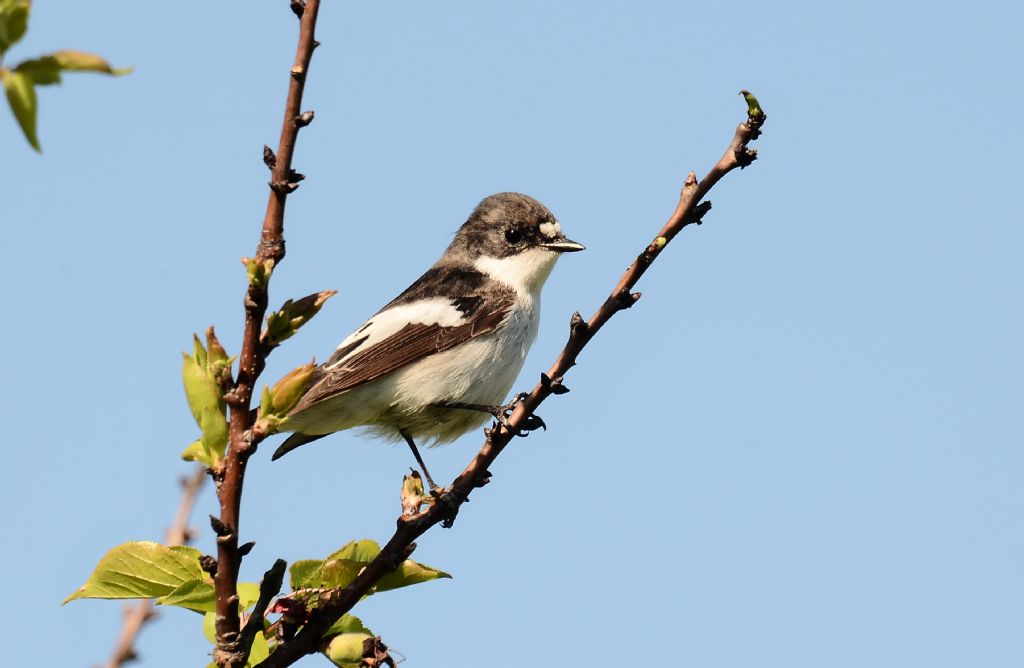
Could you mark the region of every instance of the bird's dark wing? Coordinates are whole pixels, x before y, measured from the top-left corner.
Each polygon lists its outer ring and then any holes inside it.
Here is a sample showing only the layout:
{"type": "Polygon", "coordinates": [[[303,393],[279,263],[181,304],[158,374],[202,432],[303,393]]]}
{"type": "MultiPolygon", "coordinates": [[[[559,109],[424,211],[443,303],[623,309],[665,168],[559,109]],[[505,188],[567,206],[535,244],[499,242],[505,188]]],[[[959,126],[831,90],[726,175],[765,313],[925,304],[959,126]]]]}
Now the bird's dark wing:
{"type": "Polygon", "coordinates": [[[453,304],[452,308],[459,308],[463,315],[455,324],[425,323],[410,323],[385,338],[370,344],[370,330],[366,328],[366,334],[342,347],[322,366],[318,368],[310,387],[291,413],[298,413],[341,393],[385,375],[430,355],[448,350],[471,339],[493,331],[506,319],[514,304],[514,296],[509,294],[497,299],[482,299],[469,310],[465,304],[453,304]]]}

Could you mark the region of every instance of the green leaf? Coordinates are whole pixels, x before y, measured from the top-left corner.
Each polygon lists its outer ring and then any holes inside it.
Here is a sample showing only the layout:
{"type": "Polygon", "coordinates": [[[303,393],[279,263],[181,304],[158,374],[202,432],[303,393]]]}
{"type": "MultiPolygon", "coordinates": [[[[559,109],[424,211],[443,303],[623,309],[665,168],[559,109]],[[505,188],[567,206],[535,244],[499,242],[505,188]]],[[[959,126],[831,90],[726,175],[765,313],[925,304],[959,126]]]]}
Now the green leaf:
{"type": "Polygon", "coordinates": [[[88,71],[116,75],[124,75],[132,72],[134,68],[114,68],[105,60],[99,56],[91,53],[71,50],[60,50],[52,54],[64,71],[88,71]]]}
{"type": "Polygon", "coordinates": [[[345,614],[340,618],[324,633],[324,637],[328,637],[342,633],[359,633],[371,636],[375,635],[372,631],[365,627],[359,618],[349,614],[345,614]]]}
{"type": "Polygon", "coordinates": [[[157,604],[180,607],[203,613],[216,611],[216,602],[214,584],[208,579],[193,579],[183,583],[167,594],[157,599],[157,604]]]}
{"type": "Polygon", "coordinates": [[[267,658],[270,653],[269,645],[265,637],[263,632],[257,632],[254,637],[249,656],[246,665],[247,668],[255,666],[267,658]]]}
{"type": "Polygon", "coordinates": [[[7,0],[0,4],[0,55],[12,45],[20,41],[27,29],[30,6],[29,0],[7,0]]]}
{"type": "Polygon", "coordinates": [[[395,589],[442,578],[452,578],[450,574],[411,560],[405,560],[396,570],[386,575],[378,581],[375,590],[379,592],[395,589]]]}
{"type": "Polygon", "coordinates": [[[372,635],[361,633],[346,633],[337,635],[331,639],[323,653],[335,664],[343,668],[358,668],[363,665],[363,650],[365,640],[372,638],[372,635]]]}
{"type": "Polygon", "coordinates": [[[243,611],[247,610],[254,605],[259,599],[259,584],[251,582],[242,582],[237,584],[237,591],[239,598],[239,609],[243,611]]]}
{"type": "Polygon", "coordinates": [[[47,85],[60,83],[61,79],[61,69],[59,64],[55,58],[51,56],[45,56],[39,58],[27,60],[22,62],[15,67],[14,71],[24,74],[30,78],[37,85],[47,85]]]}
{"type": "Polygon", "coordinates": [[[273,413],[281,417],[286,416],[297,404],[308,387],[316,367],[315,361],[294,369],[279,380],[271,390],[273,413]]]}
{"type": "Polygon", "coordinates": [[[324,564],[323,560],[298,560],[291,563],[289,568],[290,578],[290,587],[293,591],[319,587],[318,580],[320,567],[324,564]]]}
{"type": "Polygon", "coordinates": [[[204,575],[199,562],[201,553],[194,548],[183,546],[164,546],[155,542],[139,541],[122,544],[110,550],[101,560],[84,585],[65,599],[63,603],[82,598],[152,598],[166,596],[186,582],[203,579],[204,575]]]}
{"type": "Polygon", "coordinates": [[[26,138],[36,151],[42,151],[36,133],[37,99],[32,80],[25,74],[7,70],[0,70],[7,98],[12,111],[26,138]]]}
{"type": "Polygon", "coordinates": [[[203,444],[209,451],[215,461],[219,461],[226,447],[228,439],[228,426],[225,415],[226,409],[219,386],[210,376],[195,357],[184,354],[182,375],[187,399],[193,416],[202,431],[201,440],[203,444]]]}
{"type": "Polygon", "coordinates": [[[746,90],[741,90],[739,95],[743,96],[748,106],[748,116],[751,118],[755,118],[763,116],[764,114],[759,102],[753,94],[746,90]]]}
{"type": "Polygon", "coordinates": [[[216,646],[216,612],[208,612],[204,615],[203,628],[204,637],[212,644],[216,646]]]}
{"type": "Polygon", "coordinates": [[[202,439],[198,439],[188,446],[180,455],[184,461],[194,461],[205,465],[212,468],[216,465],[218,458],[202,441],[202,439]]]}

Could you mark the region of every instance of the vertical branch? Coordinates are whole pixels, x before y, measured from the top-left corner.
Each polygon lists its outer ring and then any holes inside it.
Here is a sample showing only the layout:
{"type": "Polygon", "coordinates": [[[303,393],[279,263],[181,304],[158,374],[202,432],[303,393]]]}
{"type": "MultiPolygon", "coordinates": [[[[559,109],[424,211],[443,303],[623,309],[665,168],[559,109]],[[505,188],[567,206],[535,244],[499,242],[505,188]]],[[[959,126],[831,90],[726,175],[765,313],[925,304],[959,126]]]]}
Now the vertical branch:
{"type": "Polygon", "coordinates": [[[293,1],[290,5],[301,21],[295,60],[290,72],[290,81],[277,155],[267,148],[264,158],[272,173],[268,203],[254,262],[263,269],[259,277],[251,277],[244,302],[245,324],[236,381],[225,397],[230,408],[229,443],[223,464],[214,474],[217,481],[220,506],[219,521],[214,522],[217,535],[217,566],[215,576],[217,649],[213,658],[219,666],[244,666],[251,644],[251,636],[246,643],[240,633],[237,584],[242,556],[239,547],[240,508],[246,463],[257,446],[252,433],[251,401],[256,382],[264,367],[269,348],[261,344],[260,335],[268,301],[267,282],[274,267],[285,257],[285,243],[283,234],[284,214],[287,195],[297,189],[302,176],[291,167],[298,131],[312,120],[312,112],[301,113],[302,95],[313,51],[318,44],[313,37],[320,0],[293,1]]]}
{"type": "MultiPolygon", "coordinates": [[[[146,599],[126,608],[121,632],[113,653],[103,668],[120,668],[127,663],[137,658],[135,641],[143,626],[155,616],[153,599],[146,599]]],[[[182,497],[173,521],[165,535],[165,544],[170,546],[187,544],[191,537],[187,525],[199,492],[205,481],[207,470],[205,466],[198,466],[191,476],[182,480],[182,497]]]]}

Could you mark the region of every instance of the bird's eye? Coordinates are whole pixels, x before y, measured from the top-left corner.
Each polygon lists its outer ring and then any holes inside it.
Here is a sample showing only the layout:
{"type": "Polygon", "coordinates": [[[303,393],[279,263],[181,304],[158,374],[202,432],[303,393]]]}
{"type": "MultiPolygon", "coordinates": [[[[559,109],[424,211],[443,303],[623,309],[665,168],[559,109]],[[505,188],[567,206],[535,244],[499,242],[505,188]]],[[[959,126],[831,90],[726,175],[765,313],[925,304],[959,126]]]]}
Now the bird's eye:
{"type": "Polygon", "coordinates": [[[504,236],[506,241],[511,245],[516,245],[523,241],[523,237],[522,233],[518,230],[511,228],[505,231],[504,236]]]}

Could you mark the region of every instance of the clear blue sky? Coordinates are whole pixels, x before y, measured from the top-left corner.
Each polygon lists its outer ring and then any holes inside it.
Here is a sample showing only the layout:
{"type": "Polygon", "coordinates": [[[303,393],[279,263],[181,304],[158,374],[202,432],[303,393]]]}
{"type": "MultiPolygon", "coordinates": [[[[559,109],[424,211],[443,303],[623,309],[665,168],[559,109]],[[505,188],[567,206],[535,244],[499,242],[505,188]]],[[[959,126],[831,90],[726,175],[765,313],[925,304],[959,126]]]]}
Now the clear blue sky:
{"type": "MultiPolygon", "coordinates": [[[[1024,666],[1024,471],[1020,208],[1022,13],[1017,3],[818,3],[540,2],[356,3],[325,0],[306,103],[317,119],[301,136],[295,166],[308,177],[287,207],[288,258],[273,278],[272,302],[332,287],[340,292],[320,316],[270,359],[268,381],[314,356],[322,360],[348,332],[431,264],[475,203],[490,192],[515,189],[541,198],[588,251],[562,260],[545,292],[545,320],[519,385],[529,389],[563,343],[571,311],[592,312],[630,260],[670,214],[683,176],[715,162],[744,113],[739,88],[755,91],[769,115],[757,165],[722,182],[704,227],[687,229],[643,281],[640,305],[612,321],[565,380],[573,392],[542,407],[549,430],[513,444],[451,531],[436,530],[420,541],[416,557],[456,576],[367,600],[356,612],[413,666],[623,665],[640,663],[729,668],[1024,666]]],[[[215,323],[228,349],[237,350],[244,276],[238,257],[252,253],[267,197],[261,145],[276,144],[296,25],[282,0],[256,3],[37,2],[28,37],[11,59],[59,48],[89,49],[137,70],[121,80],[81,74],[40,94],[42,157],[29,150],[5,111],[0,114],[4,325],[0,330],[4,434],[7,665],[84,666],[105,660],[119,627],[120,604],[87,600],[57,607],[109,547],[129,539],[159,539],[177,503],[178,453],[196,434],[179,386],[180,355],[193,333],[215,323]]],[[[408,452],[343,433],[272,464],[266,446],[250,464],[242,531],[256,545],[244,573],[253,580],[276,558],[320,557],[351,538],[390,536],[408,452]]],[[[208,647],[192,614],[171,608],[140,639],[145,667],[203,666],[208,647]]],[[[434,475],[451,479],[482,441],[476,433],[428,455],[434,475]]],[[[197,512],[201,549],[214,549],[204,517],[215,508],[208,488],[197,512]]]]}

